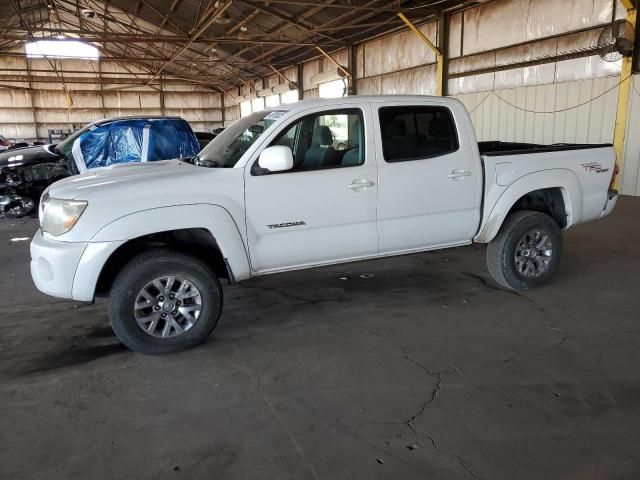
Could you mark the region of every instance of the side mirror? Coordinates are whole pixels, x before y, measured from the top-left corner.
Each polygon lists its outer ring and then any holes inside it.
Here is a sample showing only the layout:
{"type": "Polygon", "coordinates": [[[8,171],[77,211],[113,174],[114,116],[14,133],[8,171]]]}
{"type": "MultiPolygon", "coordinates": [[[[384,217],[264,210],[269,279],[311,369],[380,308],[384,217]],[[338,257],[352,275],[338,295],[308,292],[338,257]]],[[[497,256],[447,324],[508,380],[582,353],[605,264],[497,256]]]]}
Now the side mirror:
{"type": "Polygon", "coordinates": [[[259,167],[267,170],[270,172],[276,172],[290,170],[293,166],[293,155],[291,149],[287,146],[271,146],[264,149],[260,155],[258,162],[259,167]]]}

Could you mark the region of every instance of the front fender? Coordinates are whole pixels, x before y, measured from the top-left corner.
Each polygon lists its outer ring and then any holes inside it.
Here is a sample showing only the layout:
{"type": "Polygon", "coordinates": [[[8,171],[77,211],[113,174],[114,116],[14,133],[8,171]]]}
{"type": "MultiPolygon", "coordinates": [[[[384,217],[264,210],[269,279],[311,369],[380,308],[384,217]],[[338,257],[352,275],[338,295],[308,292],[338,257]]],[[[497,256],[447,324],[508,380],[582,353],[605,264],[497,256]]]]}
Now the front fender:
{"type": "MultiPolygon", "coordinates": [[[[483,220],[478,233],[473,240],[479,243],[488,243],[495,237],[514,204],[523,196],[536,190],[552,188],[560,188],[564,200],[567,217],[567,228],[574,224],[579,223],[582,216],[582,190],[577,176],[572,170],[564,169],[551,169],[535,172],[521,177],[500,192],[496,192],[497,199],[493,205],[484,205],[484,211],[483,220]]],[[[487,195],[485,202],[490,201],[491,197],[487,195]]]]}
{"type": "Polygon", "coordinates": [[[239,229],[229,212],[221,206],[208,204],[189,204],[163,207],[139,211],[119,218],[102,227],[91,239],[90,243],[113,242],[120,242],[134,239],[142,236],[165,231],[194,228],[203,228],[208,230],[216,240],[224,258],[226,258],[234,276],[237,281],[249,278],[250,274],[249,262],[246,247],[239,229]]]}

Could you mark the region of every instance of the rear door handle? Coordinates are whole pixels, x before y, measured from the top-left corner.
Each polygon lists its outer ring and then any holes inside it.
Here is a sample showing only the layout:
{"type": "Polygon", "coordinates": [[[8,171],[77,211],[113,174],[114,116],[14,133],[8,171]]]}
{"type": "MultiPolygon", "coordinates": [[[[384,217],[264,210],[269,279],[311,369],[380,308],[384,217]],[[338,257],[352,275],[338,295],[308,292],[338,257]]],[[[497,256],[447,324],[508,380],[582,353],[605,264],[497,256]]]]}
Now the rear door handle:
{"type": "Polygon", "coordinates": [[[463,179],[471,175],[471,171],[461,170],[453,170],[446,176],[450,179],[456,180],[459,179],[463,179]]]}
{"type": "Polygon", "coordinates": [[[371,187],[375,186],[375,182],[366,180],[354,180],[351,184],[347,185],[346,189],[351,189],[351,190],[363,188],[371,187]]]}

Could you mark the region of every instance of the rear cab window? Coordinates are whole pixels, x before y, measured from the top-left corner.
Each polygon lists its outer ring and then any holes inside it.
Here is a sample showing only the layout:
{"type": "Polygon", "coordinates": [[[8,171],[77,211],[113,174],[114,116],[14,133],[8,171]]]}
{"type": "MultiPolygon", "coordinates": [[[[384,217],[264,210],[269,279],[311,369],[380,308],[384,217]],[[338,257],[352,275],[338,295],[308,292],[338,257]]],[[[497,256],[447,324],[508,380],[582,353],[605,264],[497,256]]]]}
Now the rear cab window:
{"type": "Polygon", "coordinates": [[[456,152],[459,148],[459,143],[457,130],[453,116],[449,108],[438,106],[391,106],[379,108],[379,118],[382,137],[382,149],[385,162],[390,163],[426,159],[440,156],[456,152]]]}

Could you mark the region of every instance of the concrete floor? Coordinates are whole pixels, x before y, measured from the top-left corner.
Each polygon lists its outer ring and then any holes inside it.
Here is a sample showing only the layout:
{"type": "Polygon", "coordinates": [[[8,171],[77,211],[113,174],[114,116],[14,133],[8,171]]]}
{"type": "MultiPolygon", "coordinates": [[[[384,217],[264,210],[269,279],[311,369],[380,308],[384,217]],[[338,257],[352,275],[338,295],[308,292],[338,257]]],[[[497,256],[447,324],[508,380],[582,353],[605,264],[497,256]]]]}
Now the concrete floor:
{"type": "Polygon", "coordinates": [[[209,341],[192,351],[165,357],[149,357],[131,353],[119,345],[109,329],[104,302],[91,306],[51,299],[35,291],[28,273],[28,242],[9,240],[34,234],[36,221],[0,221],[0,418],[0,479],[287,479],[587,479],[640,479],[640,198],[623,198],[610,218],[567,232],[565,256],[556,280],[546,288],[519,295],[493,287],[484,266],[484,249],[477,246],[262,278],[226,289],[226,306],[221,322],[209,341]]]}

